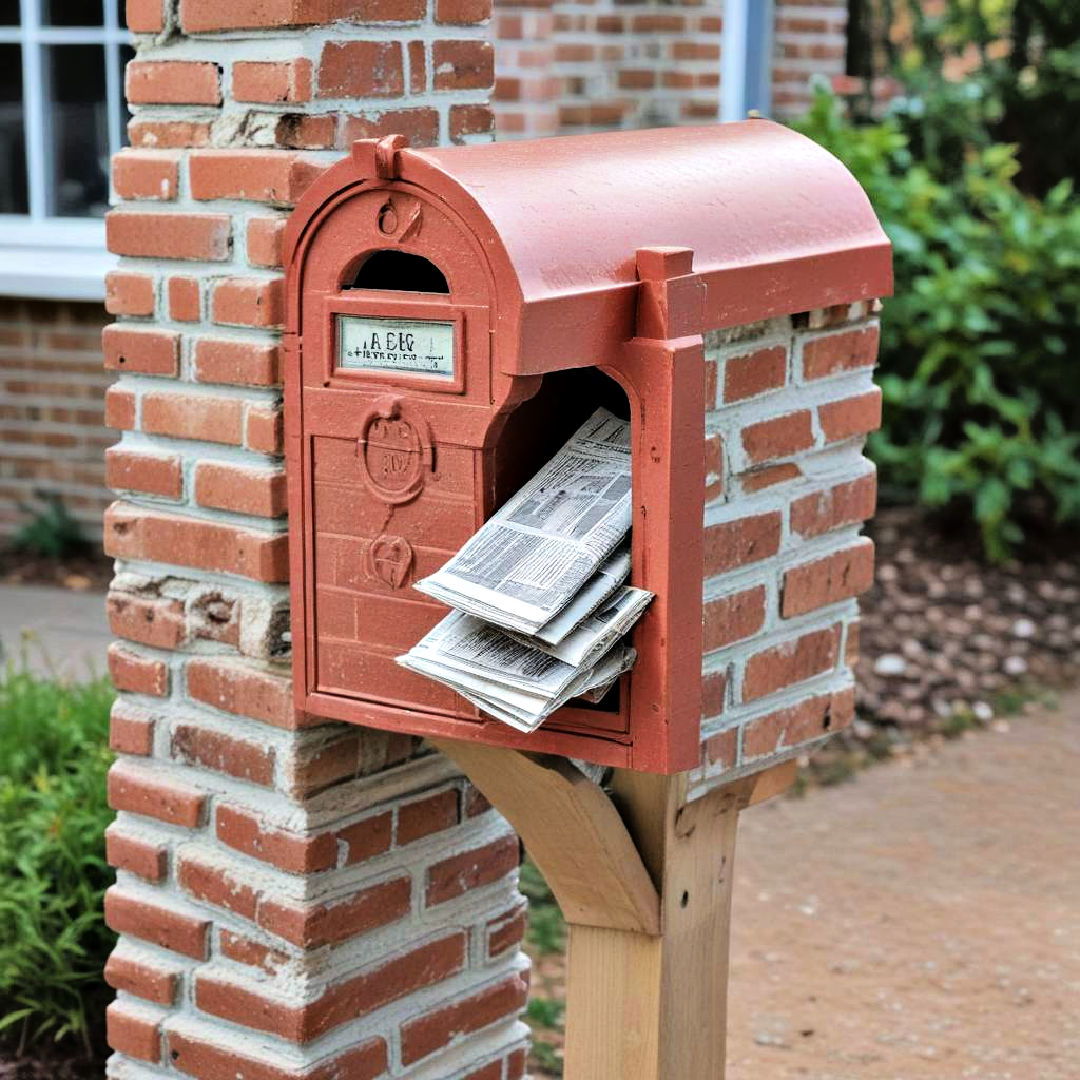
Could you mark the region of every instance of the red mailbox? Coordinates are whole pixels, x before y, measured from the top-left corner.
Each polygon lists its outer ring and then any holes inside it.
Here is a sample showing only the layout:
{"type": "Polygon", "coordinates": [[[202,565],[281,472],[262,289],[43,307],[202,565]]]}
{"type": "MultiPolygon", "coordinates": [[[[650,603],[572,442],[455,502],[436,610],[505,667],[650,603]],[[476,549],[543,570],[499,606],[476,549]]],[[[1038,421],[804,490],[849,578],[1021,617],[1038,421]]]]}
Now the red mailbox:
{"type": "Polygon", "coordinates": [[[472,739],[655,772],[681,771],[698,764],[701,708],[704,391],[702,332],[885,294],[890,283],[888,245],[862,191],[838,161],[806,139],[766,120],[713,127],[627,132],[417,151],[398,136],[360,143],[309,190],[290,220],[286,238],[289,293],[286,394],[296,706],[310,714],[420,735],[472,739]],[[395,663],[446,611],[410,586],[442,565],[600,403],[631,420],[634,500],[632,582],[657,596],[634,632],[637,667],[599,707],[564,707],[530,736],[488,718],[450,690],[395,663]]]}

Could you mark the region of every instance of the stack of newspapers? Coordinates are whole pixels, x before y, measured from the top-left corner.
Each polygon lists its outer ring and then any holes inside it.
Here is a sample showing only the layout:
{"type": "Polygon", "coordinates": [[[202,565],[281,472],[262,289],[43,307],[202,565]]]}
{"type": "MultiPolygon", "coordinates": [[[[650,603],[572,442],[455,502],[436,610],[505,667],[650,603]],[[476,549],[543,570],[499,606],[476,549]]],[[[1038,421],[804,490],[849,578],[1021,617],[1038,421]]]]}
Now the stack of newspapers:
{"type": "Polygon", "coordinates": [[[574,697],[598,701],[635,662],[636,653],[624,640],[650,601],[653,594],[625,584],[630,572],[631,478],[629,423],[600,408],[549,462],[438,571],[414,587],[455,609],[397,662],[447,685],[492,716],[523,732],[533,732],[548,716],[574,697]]]}

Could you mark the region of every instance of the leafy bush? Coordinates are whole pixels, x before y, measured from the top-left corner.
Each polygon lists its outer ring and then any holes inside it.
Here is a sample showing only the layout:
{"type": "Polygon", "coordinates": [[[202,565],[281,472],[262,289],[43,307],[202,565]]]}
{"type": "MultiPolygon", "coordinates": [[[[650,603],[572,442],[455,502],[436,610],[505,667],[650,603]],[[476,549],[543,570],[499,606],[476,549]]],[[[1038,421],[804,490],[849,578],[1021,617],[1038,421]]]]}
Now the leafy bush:
{"type": "MultiPolygon", "coordinates": [[[[896,290],[883,315],[881,378],[885,399],[884,427],[870,442],[870,452],[881,468],[883,496],[897,498],[917,497],[928,506],[969,505],[991,557],[1002,558],[1023,536],[1023,522],[1053,516],[1060,522],[1080,520],[1080,395],[1075,393],[1075,357],[1080,354],[1080,208],[1069,180],[1058,183],[1041,202],[1023,195],[1013,181],[1018,165],[1012,146],[969,140],[958,163],[926,158],[927,132],[917,155],[908,132],[913,120],[913,102],[901,102],[900,114],[871,125],[853,125],[829,93],[820,90],[801,130],[840,157],[863,184],[894,246],[896,290]]],[[[960,136],[950,130],[949,146],[960,136]]]]}
{"type": "Polygon", "coordinates": [[[107,679],[74,685],[43,678],[10,664],[0,675],[0,1036],[23,1049],[43,1040],[78,1041],[91,1053],[104,1012],[107,991],[100,976],[114,938],[102,919],[103,892],[112,880],[105,859],[103,832],[112,818],[105,801],[105,777],[112,758],[107,747],[108,716],[113,693],[107,679]]]}
{"type": "Polygon", "coordinates": [[[87,547],[78,522],[68,511],[59,496],[51,493],[43,493],[38,496],[42,504],[37,508],[23,504],[20,508],[31,517],[16,533],[13,539],[13,548],[35,556],[62,558],[87,547]]]}

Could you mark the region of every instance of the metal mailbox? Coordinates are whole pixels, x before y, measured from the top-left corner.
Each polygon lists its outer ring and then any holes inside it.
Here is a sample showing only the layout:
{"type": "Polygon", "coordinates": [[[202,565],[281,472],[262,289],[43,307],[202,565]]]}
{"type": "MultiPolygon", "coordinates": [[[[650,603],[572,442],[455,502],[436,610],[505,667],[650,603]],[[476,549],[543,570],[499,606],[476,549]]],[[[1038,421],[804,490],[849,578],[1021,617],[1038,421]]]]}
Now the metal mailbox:
{"type": "Polygon", "coordinates": [[[772,122],[758,120],[714,127],[627,132],[416,151],[400,136],[361,141],[310,188],[291,217],[286,235],[288,294],[286,429],[290,500],[292,607],[296,707],[310,714],[419,735],[469,739],[665,774],[694,767],[700,754],[704,401],[703,331],[885,294],[889,283],[888,245],[863,193],[841,164],[813,143],[772,122]],[[633,633],[638,665],[598,707],[564,707],[532,735],[522,735],[487,717],[446,688],[395,663],[446,611],[410,586],[444,563],[600,403],[631,420],[634,503],[632,581],[657,597],[633,633]]]}

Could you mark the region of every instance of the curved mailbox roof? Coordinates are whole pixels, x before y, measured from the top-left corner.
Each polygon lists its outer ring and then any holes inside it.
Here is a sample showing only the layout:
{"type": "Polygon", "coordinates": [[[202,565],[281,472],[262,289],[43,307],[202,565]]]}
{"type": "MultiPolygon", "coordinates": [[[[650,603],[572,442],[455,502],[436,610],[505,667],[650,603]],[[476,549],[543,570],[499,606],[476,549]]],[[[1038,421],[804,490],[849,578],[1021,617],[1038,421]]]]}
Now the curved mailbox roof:
{"type": "MultiPolygon", "coordinates": [[[[550,366],[533,353],[572,348],[605,351],[614,336],[623,341],[633,335],[637,284],[635,252],[642,247],[686,247],[694,251],[693,269],[706,285],[705,328],[737,325],[776,315],[885,295],[891,291],[891,262],[888,242],[862,189],[840,161],[805,137],[767,120],[722,125],[642,130],[425,150],[400,149],[392,154],[391,175],[430,191],[458,211],[483,241],[495,273],[498,324],[504,331],[500,365],[504,370],[535,371],[550,366]]],[[[371,178],[377,169],[375,142],[357,143],[352,160],[332,169],[303,200],[293,238],[344,181],[371,178]]]]}

